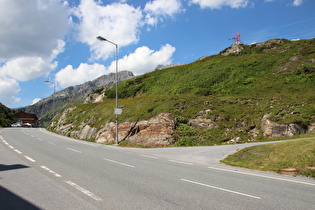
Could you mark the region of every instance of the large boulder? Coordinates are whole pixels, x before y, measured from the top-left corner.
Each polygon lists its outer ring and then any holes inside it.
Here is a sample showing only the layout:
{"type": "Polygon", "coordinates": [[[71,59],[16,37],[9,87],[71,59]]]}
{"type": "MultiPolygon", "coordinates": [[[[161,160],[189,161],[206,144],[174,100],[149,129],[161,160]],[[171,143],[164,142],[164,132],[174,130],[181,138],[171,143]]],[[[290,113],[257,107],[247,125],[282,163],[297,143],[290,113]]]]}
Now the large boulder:
{"type": "MultiPolygon", "coordinates": [[[[141,121],[135,122],[124,122],[119,124],[118,129],[118,136],[119,142],[123,140],[127,140],[130,142],[147,146],[158,146],[156,147],[164,146],[168,146],[174,144],[174,139],[171,135],[174,133],[175,125],[175,121],[170,113],[160,113],[160,114],[148,120],[141,121]]],[[[105,142],[114,143],[115,141],[115,123],[108,123],[99,131],[96,138],[96,142],[101,143],[107,143],[105,142]]]]}
{"type": "Polygon", "coordinates": [[[264,137],[268,138],[272,138],[285,137],[292,136],[296,134],[305,133],[306,131],[300,125],[293,123],[287,125],[285,124],[279,124],[270,120],[270,118],[269,120],[270,114],[265,114],[267,115],[264,115],[261,121],[261,128],[263,132],[264,137]]]}

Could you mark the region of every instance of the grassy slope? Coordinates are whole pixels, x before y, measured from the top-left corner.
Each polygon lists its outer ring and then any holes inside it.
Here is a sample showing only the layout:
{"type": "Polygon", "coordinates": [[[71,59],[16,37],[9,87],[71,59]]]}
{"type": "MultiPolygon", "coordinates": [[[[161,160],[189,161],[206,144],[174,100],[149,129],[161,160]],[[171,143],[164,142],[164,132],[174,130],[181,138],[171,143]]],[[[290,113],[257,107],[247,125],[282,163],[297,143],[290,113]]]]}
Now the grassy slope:
{"type": "Polygon", "coordinates": [[[0,102],[0,127],[3,127],[12,126],[10,125],[14,123],[13,117],[12,119],[14,113],[13,110],[12,110],[8,108],[2,104],[0,102]]]}
{"type": "Polygon", "coordinates": [[[278,172],[284,168],[296,168],[300,169],[299,174],[302,175],[306,175],[315,178],[315,171],[306,170],[306,167],[311,166],[315,166],[315,138],[311,138],[311,139],[291,141],[265,145],[263,145],[246,148],[234,154],[229,156],[225,159],[222,162],[230,165],[258,170],[278,172]]]}
{"type": "MultiPolygon", "coordinates": [[[[298,123],[305,127],[315,122],[315,99],[314,95],[315,73],[315,39],[291,42],[284,39],[281,45],[273,44],[261,47],[253,46],[242,46],[246,48],[238,55],[232,54],[228,56],[214,55],[186,65],[151,72],[124,82],[119,87],[119,106],[125,106],[123,115],[119,117],[119,121],[133,121],[150,118],[161,112],[171,112],[178,120],[174,136],[178,141],[183,140],[177,145],[212,145],[220,143],[239,135],[243,142],[251,139],[247,131],[255,127],[259,129],[261,117],[267,113],[271,113],[271,120],[281,123],[298,123]],[[196,129],[188,126],[186,121],[197,116],[197,112],[206,109],[212,109],[211,113],[206,117],[214,120],[218,127],[214,129],[196,129]],[[277,48],[269,50],[270,46],[277,48]]],[[[78,127],[82,121],[98,128],[104,123],[114,120],[113,110],[115,93],[115,89],[110,89],[105,92],[107,98],[104,103],[75,105],[77,108],[75,112],[67,116],[68,122],[72,122],[78,127]]],[[[258,140],[263,136],[259,133],[258,140]]]]}

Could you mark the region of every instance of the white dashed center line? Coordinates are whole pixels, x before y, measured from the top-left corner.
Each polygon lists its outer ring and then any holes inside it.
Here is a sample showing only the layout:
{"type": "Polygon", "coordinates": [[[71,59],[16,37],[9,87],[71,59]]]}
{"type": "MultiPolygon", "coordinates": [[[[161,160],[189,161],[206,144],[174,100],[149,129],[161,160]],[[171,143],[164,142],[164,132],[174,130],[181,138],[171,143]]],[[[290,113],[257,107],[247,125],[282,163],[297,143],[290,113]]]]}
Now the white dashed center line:
{"type": "Polygon", "coordinates": [[[83,153],[80,151],[75,149],[69,148],[67,148],[68,150],[79,153],[83,153]]]}
{"type": "Polygon", "coordinates": [[[183,181],[194,184],[207,187],[210,188],[211,188],[227,192],[236,194],[252,198],[257,199],[262,199],[259,197],[255,196],[239,192],[235,191],[222,188],[218,187],[205,184],[198,182],[193,181],[185,179],[181,179],[181,181],[183,181]]]}
{"type": "Polygon", "coordinates": [[[27,156],[24,156],[25,158],[32,162],[37,162],[35,160],[27,156]]]}

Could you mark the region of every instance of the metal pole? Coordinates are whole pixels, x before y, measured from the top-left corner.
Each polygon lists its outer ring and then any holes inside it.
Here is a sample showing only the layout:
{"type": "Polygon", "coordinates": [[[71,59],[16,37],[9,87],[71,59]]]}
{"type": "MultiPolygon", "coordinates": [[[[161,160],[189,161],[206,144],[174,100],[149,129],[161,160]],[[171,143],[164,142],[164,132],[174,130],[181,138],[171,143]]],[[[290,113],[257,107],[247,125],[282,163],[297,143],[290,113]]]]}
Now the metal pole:
{"type": "MultiPolygon", "coordinates": [[[[116,51],[116,71],[115,78],[116,86],[115,84],[116,92],[116,98],[115,111],[118,107],[118,44],[115,43],[111,41],[104,38],[104,37],[99,36],[97,37],[96,38],[101,41],[106,41],[114,45],[115,45],[116,51]]],[[[118,145],[118,114],[116,114],[116,130],[115,128],[116,132],[115,139],[115,144],[118,145]]]]}
{"type": "MultiPolygon", "coordinates": [[[[115,44],[116,48],[116,75],[115,73],[116,77],[116,108],[118,108],[118,46],[119,45],[115,44]]],[[[117,146],[118,144],[118,116],[116,113],[116,135],[115,142],[117,146]]]]}

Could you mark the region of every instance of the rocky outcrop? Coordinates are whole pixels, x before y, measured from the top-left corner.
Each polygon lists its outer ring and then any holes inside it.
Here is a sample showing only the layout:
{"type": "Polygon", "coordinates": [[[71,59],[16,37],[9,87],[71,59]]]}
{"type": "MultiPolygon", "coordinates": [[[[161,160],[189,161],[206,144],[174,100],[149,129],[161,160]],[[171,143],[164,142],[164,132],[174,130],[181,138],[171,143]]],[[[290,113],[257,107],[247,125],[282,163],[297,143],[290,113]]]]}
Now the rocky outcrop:
{"type": "MultiPolygon", "coordinates": [[[[126,140],[133,143],[142,145],[146,146],[157,147],[169,146],[175,144],[174,139],[171,135],[174,133],[175,125],[175,121],[173,116],[169,113],[160,113],[160,114],[148,120],[139,121],[135,122],[123,122],[119,124],[118,129],[118,141],[120,142],[126,140]]],[[[99,129],[91,126],[87,123],[82,122],[80,126],[76,127],[71,121],[71,123],[67,122],[67,115],[74,111],[78,107],[72,107],[65,110],[62,114],[55,126],[54,131],[60,134],[82,140],[93,140],[98,143],[115,143],[116,129],[116,125],[113,121],[105,124],[99,129]]]]}
{"type": "Polygon", "coordinates": [[[297,134],[305,133],[308,132],[299,125],[294,123],[288,124],[280,124],[273,122],[269,119],[270,115],[271,114],[268,114],[264,115],[261,121],[261,128],[263,132],[264,137],[266,138],[270,138],[287,137],[297,134]]]}
{"type": "MultiPolygon", "coordinates": [[[[135,122],[124,122],[119,124],[118,129],[118,137],[119,141],[127,140],[130,142],[146,146],[156,146],[154,147],[168,146],[174,144],[174,139],[171,135],[174,133],[175,125],[175,121],[170,113],[160,113],[160,114],[148,120],[141,121],[135,122]]],[[[109,123],[104,125],[96,135],[96,142],[101,143],[115,143],[115,123],[109,123]]]]}
{"type": "MultiPolygon", "coordinates": [[[[173,136],[175,129],[175,122],[176,120],[172,114],[168,113],[161,113],[147,120],[143,120],[134,122],[123,122],[118,125],[118,140],[119,142],[127,140],[129,142],[141,145],[153,147],[158,147],[171,146],[176,142],[173,136]]],[[[70,107],[64,111],[58,121],[59,122],[54,121],[54,131],[60,134],[83,140],[91,140],[100,143],[115,143],[116,131],[116,124],[113,122],[106,123],[99,129],[91,126],[94,121],[93,117],[77,126],[74,126],[75,122],[69,121],[69,116],[73,116],[73,113],[76,111],[77,107],[70,107]]],[[[236,129],[240,130],[235,132],[235,136],[223,142],[230,143],[234,143],[244,140],[240,137],[236,135],[240,132],[247,130],[246,131],[251,139],[255,139],[261,132],[265,138],[289,137],[296,134],[307,133],[315,133],[315,124],[312,124],[306,129],[295,123],[285,124],[281,124],[274,122],[269,119],[272,114],[266,114],[262,117],[260,126],[256,126],[244,127],[247,125],[233,129],[229,128],[225,128],[226,133],[230,133],[236,129]]],[[[221,128],[216,124],[223,118],[219,116],[214,120],[207,118],[207,115],[213,111],[209,109],[208,110],[200,111],[195,119],[189,119],[187,124],[195,128],[208,129],[221,128]]]]}
{"type": "Polygon", "coordinates": [[[232,53],[238,54],[239,53],[243,50],[244,50],[244,47],[239,44],[233,44],[233,45],[221,52],[220,54],[224,56],[230,55],[232,53]]]}

